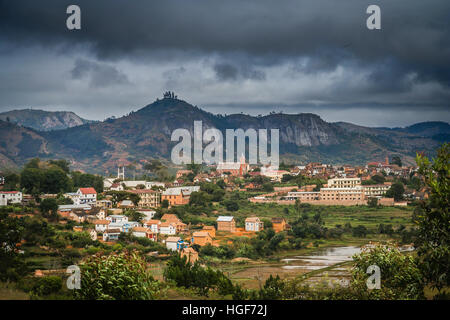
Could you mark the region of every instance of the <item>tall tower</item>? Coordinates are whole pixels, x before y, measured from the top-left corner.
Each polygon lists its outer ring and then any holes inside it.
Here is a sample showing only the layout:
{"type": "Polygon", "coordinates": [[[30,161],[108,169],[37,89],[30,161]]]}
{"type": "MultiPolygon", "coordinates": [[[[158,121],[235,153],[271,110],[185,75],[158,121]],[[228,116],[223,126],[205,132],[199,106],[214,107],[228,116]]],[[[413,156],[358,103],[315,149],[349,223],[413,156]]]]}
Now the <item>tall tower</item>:
{"type": "Polygon", "coordinates": [[[121,168],[119,164],[117,171],[118,169],[117,174],[117,179],[120,179],[125,180],[125,168],[123,165],[121,168]],[[120,170],[122,167],[122,171],[120,170]]]}
{"type": "Polygon", "coordinates": [[[385,165],[389,165],[389,157],[386,155],[385,161],[385,165]]]}

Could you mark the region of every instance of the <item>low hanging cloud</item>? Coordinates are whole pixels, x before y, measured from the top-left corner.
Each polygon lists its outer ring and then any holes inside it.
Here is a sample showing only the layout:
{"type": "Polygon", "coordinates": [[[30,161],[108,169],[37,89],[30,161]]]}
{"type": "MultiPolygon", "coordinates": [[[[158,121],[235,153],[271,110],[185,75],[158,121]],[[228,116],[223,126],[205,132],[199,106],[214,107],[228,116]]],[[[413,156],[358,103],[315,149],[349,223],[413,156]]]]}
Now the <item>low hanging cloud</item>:
{"type": "Polygon", "coordinates": [[[213,66],[216,75],[218,80],[223,81],[244,79],[245,80],[266,80],[266,74],[262,71],[253,69],[248,66],[238,67],[228,63],[218,63],[213,66]]]}
{"type": "Polygon", "coordinates": [[[125,74],[118,70],[113,66],[105,64],[87,60],[81,59],[77,59],[73,68],[71,71],[72,78],[77,80],[82,79],[88,78],[92,87],[106,87],[114,85],[119,85],[130,84],[129,80],[125,74]]]}

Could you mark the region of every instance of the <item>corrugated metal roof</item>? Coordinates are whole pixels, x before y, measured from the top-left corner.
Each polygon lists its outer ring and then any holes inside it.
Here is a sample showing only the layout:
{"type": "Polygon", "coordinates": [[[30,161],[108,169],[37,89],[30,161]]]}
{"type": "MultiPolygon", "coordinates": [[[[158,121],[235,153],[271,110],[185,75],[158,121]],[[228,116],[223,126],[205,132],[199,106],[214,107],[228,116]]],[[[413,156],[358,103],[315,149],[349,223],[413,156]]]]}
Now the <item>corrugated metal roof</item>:
{"type": "Polygon", "coordinates": [[[232,216],[219,216],[217,219],[218,223],[219,221],[224,222],[230,222],[235,218],[232,216]]]}

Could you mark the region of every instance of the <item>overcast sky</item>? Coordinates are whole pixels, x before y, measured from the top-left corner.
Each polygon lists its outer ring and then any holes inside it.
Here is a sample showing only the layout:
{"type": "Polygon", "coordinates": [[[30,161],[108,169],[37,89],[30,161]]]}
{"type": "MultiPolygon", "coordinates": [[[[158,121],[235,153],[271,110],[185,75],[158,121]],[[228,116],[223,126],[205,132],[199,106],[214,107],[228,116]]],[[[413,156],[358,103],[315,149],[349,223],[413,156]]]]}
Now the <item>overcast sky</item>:
{"type": "Polygon", "coordinates": [[[211,112],[225,114],[237,113],[266,114],[273,110],[289,113],[312,112],[329,121],[346,121],[369,126],[402,126],[429,120],[450,121],[450,1],[446,0],[306,0],[180,0],[88,1],[0,0],[0,111],[25,108],[74,111],[84,118],[102,120],[113,115],[121,116],[151,103],[166,90],[173,90],[180,98],[211,112]],[[66,7],[77,3],[81,9],[81,30],[71,31],[66,28],[66,7]],[[371,3],[381,6],[381,30],[368,30],[366,26],[366,9],[371,3]]]}

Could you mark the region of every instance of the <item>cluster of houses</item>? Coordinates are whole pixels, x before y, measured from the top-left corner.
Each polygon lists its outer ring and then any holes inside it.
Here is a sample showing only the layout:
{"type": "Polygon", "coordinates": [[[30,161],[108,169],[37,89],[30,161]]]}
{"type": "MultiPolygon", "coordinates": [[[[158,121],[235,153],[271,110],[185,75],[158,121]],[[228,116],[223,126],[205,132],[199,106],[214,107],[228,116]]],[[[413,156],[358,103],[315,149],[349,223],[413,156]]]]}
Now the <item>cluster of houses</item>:
{"type": "Polygon", "coordinates": [[[390,204],[394,204],[392,199],[386,198],[383,197],[390,188],[392,183],[388,182],[384,184],[366,185],[361,185],[361,178],[334,178],[328,180],[327,184],[322,187],[317,191],[311,190],[314,186],[310,186],[309,190],[306,188],[296,191],[289,191],[285,197],[288,200],[299,200],[304,203],[336,205],[337,204],[345,205],[366,204],[368,199],[373,197],[377,198],[386,205],[390,204]]]}

